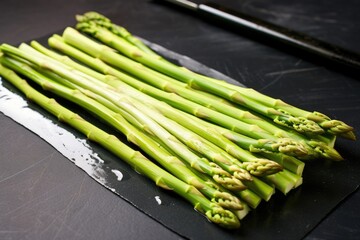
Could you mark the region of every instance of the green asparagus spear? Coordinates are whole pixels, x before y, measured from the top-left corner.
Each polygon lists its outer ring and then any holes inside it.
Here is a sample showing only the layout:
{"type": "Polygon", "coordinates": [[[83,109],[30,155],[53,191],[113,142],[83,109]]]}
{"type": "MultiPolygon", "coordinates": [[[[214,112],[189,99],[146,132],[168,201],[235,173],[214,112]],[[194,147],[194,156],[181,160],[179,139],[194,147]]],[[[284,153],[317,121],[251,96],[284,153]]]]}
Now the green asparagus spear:
{"type": "Polygon", "coordinates": [[[78,22],[86,22],[91,21],[107,29],[117,35],[120,36],[133,45],[145,52],[153,55],[160,58],[160,56],[158,55],[144,44],[141,40],[134,36],[128,31],[125,28],[115,24],[111,22],[111,20],[100,14],[96,12],[88,12],[82,15],[76,15],[76,18],[78,22]]]}
{"type": "MultiPolygon", "coordinates": [[[[194,117],[190,118],[183,113],[176,110],[170,107],[166,104],[162,102],[154,100],[147,96],[139,92],[135,92],[136,90],[126,86],[117,81],[115,80],[118,86],[124,91],[139,99],[150,104],[156,108],[166,116],[176,121],[185,127],[192,130],[203,137],[242,161],[248,161],[255,162],[257,161],[256,157],[243,150],[227,139],[215,131],[205,125],[207,123],[194,117]]],[[[240,135],[242,138],[243,147],[250,149],[255,149],[255,151],[275,151],[280,150],[287,147],[281,144],[282,141],[256,140],[240,135]]],[[[32,46],[44,53],[77,69],[104,81],[108,81],[105,76],[90,70],[66,57],[62,56],[43,47],[38,42],[32,42],[32,46]]],[[[271,174],[281,170],[281,167],[273,162],[263,159],[256,164],[262,163],[262,173],[256,173],[257,177],[264,174],[271,174]]],[[[288,146],[292,151],[291,146],[288,146]]]]}
{"type": "MultiPolygon", "coordinates": [[[[284,139],[263,140],[258,141],[248,137],[242,135],[241,140],[243,143],[243,147],[247,149],[258,149],[255,151],[279,151],[285,153],[300,155],[304,154],[304,151],[301,145],[297,144],[297,142],[290,142],[284,139]]],[[[107,77],[89,69],[80,64],[73,61],[66,56],[60,55],[49,50],[45,48],[38,43],[33,41],[31,44],[34,48],[45,54],[79,70],[105,82],[107,82],[115,87],[123,89],[127,87],[126,86],[115,80],[112,80],[107,77]]],[[[87,56],[70,46],[62,42],[57,38],[50,38],[49,40],[50,44],[56,48],[61,49],[71,55],[79,55],[78,59],[82,59],[83,61],[88,62],[92,59],[90,56],[87,56]],[[87,57],[87,60],[83,60],[87,57]]],[[[191,122],[185,121],[177,111],[171,108],[164,106],[159,106],[159,110],[161,110],[164,114],[166,113],[168,117],[173,116],[173,120],[179,118],[179,123],[189,124],[193,123],[191,122]]],[[[151,101],[153,105],[159,104],[166,105],[158,101],[153,101],[146,95],[147,99],[143,101],[151,101]]],[[[132,91],[128,86],[126,92],[132,91]]],[[[206,134],[207,131],[202,131],[201,135],[206,134]]],[[[138,98],[143,96],[137,95],[138,98]]],[[[187,126],[189,128],[193,128],[191,126],[187,126]]],[[[218,142],[223,142],[221,141],[215,140],[218,142]]],[[[211,134],[207,134],[207,135],[211,136],[211,134]]]]}
{"type": "Polygon", "coordinates": [[[192,204],[197,211],[204,213],[209,220],[226,228],[238,228],[240,225],[238,218],[231,212],[220,207],[219,205],[212,203],[201,194],[196,188],[185,183],[163,170],[143,156],[140,152],[135,151],[120,141],[113,135],[108,134],[85,120],[78,115],[63,107],[54,100],[48,98],[32,88],[26,81],[21,79],[12,71],[0,65],[0,74],[25,94],[27,98],[36,103],[52,114],[81,132],[91,140],[98,143],[132,166],[136,171],[141,173],[153,181],[159,186],[163,188],[172,190],[184,198],[192,204]]]}
{"type": "MultiPolygon", "coordinates": [[[[274,191],[273,188],[270,187],[266,184],[265,184],[261,181],[255,178],[254,181],[254,183],[250,183],[246,184],[249,185],[250,189],[251,189],[264,199],[267,200],[270,198],[274,191]]],[[[32,55],[37,55],[33,52],[28,52],[32,55]]],[[[27,45],[21,45],[22,49],[26,49],[23,47],[27,45]]],[[[245,166],[248,167],[252,167],[250,164],[249,166],[245,166]]],[[[218,180],[220,179],[216,179],[220,182],[222,182],[218,180]]]]}
{"type": "MultiPolygon", "coordinates": [[[[214,80],[214,84],[219,84],[229,88],[234,89],[248,98],[259,102],[264,105],[290,114],[297,117],[303,117],[309,120],[311,120],[317,123],[329,133],[334,134],[355,140],[355,135],[353,132],[353,128],[341,121],[337,120],[333,120],[321,113],[317,112],[311,112],[297,108],[278,99],[274,99],[258,92],[252,89],[235,86],[222,81],[197,74],[199,77],[203,77],[207,80],[210,81],[214,80]]],[[[100,26],[105,28],[113,34],[125,39],[129,43],[138,48],[142,52],[164,61],[167,63],[176,67],[175,65],[167,61],[157,54],[155,53],[137,38],[132,36],[126,29],[111,22],[111,20],[95,12],[90,12],[83,15],[76,16],[79,23],[79,28],[85,28],[93,34],[93,30],[89,30],[87,24],[100,26]],[[115,30],[118,28],[122,29],[123,34],[115,30]],[[132,41],[127,37],[130,36],[137,41],[132,41]]],[[[129,47],[129,44],[121,44],[120,40],[120,46],[124,45],[129,47]]],[[[188,70],[182,67],[178,68],[182,70],[188,70]]]]}
{"type": "Polygon", "coordinates": [[[2,64],[30,78],[46,89],[81,106],[100,118],[124,134],[128,140],[141,148],[145,152],[173,174],[185,182],[196,187],[202,193],[213,201],[218,203],[221,207],[232,209],[240,209],[241,207],[240,203],[237,198],[229,194],[216,191],[206,186],[206,184],[189,170],[179,159],[162,148],[148,136],[140,132],[126,121],[122,116],[108,109],[79,91],[65,87],[53,81],[26,65],[8,58],[2,58],[1,60],[2,64]]]}
{"type": "Polygon", "coordinates": [[[236,164],[224,152],[223,154],[221,150],[215,149],[204,139],[200,136],[191,131],[172,120],[167,118],[158,112],[134,99],[132,99],[132,104],[141,111],[152,118],[153,120],[157,122],[186,145],[195,151],[209,159],[218,165],[223,169],[230,173],[240,180],[245,181],[250,181],[251,177],[249,173],[236,164]]]}
{"type": "MultiPolygon", "coordinates": [[[[234,119],[225,115],[199,105],[173,94],[168,94],[146,85],[127,76],[120,76],[119,71],[114,72],[113,69],[103,63],[89,61],[89,59],[84,59],[84,55],[79,57],[92,67],[107,74],[111,71],[111,74],[117,74],[116,76],[127,83],[163,101],[167,101],[169,104],[188,112],[195,114],[199,117],[205,118],[216,123],[256,138],[267,138],[274,139],[275,137],[258,128],[256,125],[248,124],[234,119]]],[[[132,65],[129,63],[127,59],[109,50],[103,50],[102,46],[79,34],[73,29],[67,28],[64,33],[65,40],[94,56],[100,57],[99,54],[103,56],[110,62],[111,61],[121,64],[125,61],[130,64],[127,70],[134,74],[140,74],[144,77],[148,77],[149,78],[154,77],[152,72],[142,71],[144,68],[138,64],[132,65]]],[[[51,46],[56,47],[55,39],[48,39],[51,46]]]]}
{"type": "Polygon", "coordinates": [[[192,152],[175,137],[154,121],[133,106],[133,105],[127,96],[118,94],[117,92],[108,85],[83,74],[56,61],[45,56],[34,55],[20,50],[4,43],[1,48],[4,52],[21,57],[30,62],[46,70],[50,70],[62,77],[82,88],[88,89],[112,102],[123,110],[128,112],[139,121],[144,123],[150,133],[155,135],[161,139],[166,145],[174,150],[180,157],[189,162],[191,166],[200,171],[211,175],[216,181],[220,182],[228,188],[240,190],[245,187],[240,181],[230,174],[214,163],[210,163],[206,158],[198,157],[192,152]]]}
{"type": "Polygon", "coordinates": [[[353,128],[342,121],[338,120],[331,119],[326,115],[316,111],[312,112],[307,111],[296,107],[285,102],[279,99],[275,99],[265,95],[253,89],[249,88],[245,88],[229,84],[224,81],[220,81],[215,79],[210,78],[206,78],[206,79],[233,89],[250,98],[259,102],[264,105],[277,109],[281,111],[287,112],[292,115],[298,117],[302,117],[315,122],[321,127],[328,133],[335,135],[341,136],[353,140],[357,139],[353,131],[353,128]]]}
{"type": "Polygon", "coordinates": [[[111,32],[91,22],[82,22],[77,24],[77,28],[83,32],[87,33],[119,51],[128,57],[160,72],[173,77],[190,85],[212,93],[237,103],[254,110],[267,117],[271,118],[275,122],[280,125],[295,129],[297,131],[308,134],[321,134],[325,131],[316,123],[303,117],[295,117],[286,112],[279,109],[279,110],[260,104],[256,101],[243,95],[237,91],[223,86],[210,81],[208,81],[196,74],[193,74],[188,71],[184,71],[178,67],[156,58],[149,54],[145,53],[111,32]]]}
{"type": "MultiPolygon", "coordinates": [[[[49,44],[53,47],[63,51],[85,63],[89,66],[103,73],[114,75],[134,87],[154,97],[166,102],[175,107],[205,119],[253,138],[274,139],[274,136],[268,134],[263,130],[254,124],[246,124],[233,118],[214,111],[208,108],[202,107],[195,103],[179,97],[178,95],[168,94],[151,87],[114,69],[103,62],[87,56],[83,53],[74,51],[58,41],[58,37],[49,38],[49,44]]],[[[65,40],[91,55],[98,57],[114,64],[119,64],[124,67],[133,74],[143,79],[156,77],[154,71],[150,71],[139,64],[130,63],[128,59],[121,56],[108,49],[104,46],[100,45],[80,34],[73,29],[67,28],[64,32],[65,40]]],[[[314,156],[311,158],[318,158],[319,156],[327,158],[334,158],[334,160],[341,160],[342,158],[335,149],[329,147],[324,144],[319,144],[313,149],[315,141],[311,141],[312,145],[308,144],[310,140],[304,140],[304,138],[299,138],[307,143],[308,156],[314,156]]],[[[278,132],[277,128],[272,131],[278,132]]]]}

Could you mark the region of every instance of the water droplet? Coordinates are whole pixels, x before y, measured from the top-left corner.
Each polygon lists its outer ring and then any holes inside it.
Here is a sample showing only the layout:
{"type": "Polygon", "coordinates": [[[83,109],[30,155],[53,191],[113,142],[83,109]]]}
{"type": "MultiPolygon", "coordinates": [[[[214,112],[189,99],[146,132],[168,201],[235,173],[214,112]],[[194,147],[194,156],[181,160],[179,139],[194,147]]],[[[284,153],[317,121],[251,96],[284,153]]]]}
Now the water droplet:
{"type": "Polygon", "coordinates": [[[160,196],[155,196],[155,199],[159,206],[160,204],[161,206],[162,202],[160,198],[160,196]]]}
{"type": "Polygon", "coordinates": [[[118,171],[120,170],[112,169],[111,172],[113,172],[116,176],[118,181],[121,181],[123,179],[123,175],[122,172],[118,171]]]}

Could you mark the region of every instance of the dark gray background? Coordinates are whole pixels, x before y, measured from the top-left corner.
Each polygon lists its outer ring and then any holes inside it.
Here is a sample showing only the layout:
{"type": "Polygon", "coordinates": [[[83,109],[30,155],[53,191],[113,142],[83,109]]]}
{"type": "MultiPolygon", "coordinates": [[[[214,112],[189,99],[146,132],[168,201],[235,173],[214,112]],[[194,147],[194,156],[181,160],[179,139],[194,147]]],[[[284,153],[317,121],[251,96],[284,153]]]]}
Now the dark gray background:
{"type": "MultiPolygon", "coordinates": [[[[125,26],[135,34],[178,52],[189,56],[238,80],[246,85],[310,110],[316,109],[336,118],[342,119],[357,128],[356,132],[359,136],[360,82],[358,77],[350,77],[309,58],[277,50],[237,34],[207,23],[187,13],[150,1],[98,1],[94,0],[74,1],[10,1],[6,0],[1,2],[0,27],[0,42],[13,44],[41,37],[75,24],[74,15],[90,10],[100,11],[125,26]]],[[[169,230],[101,186],[38,137],[6,117],[0,113],[0,239],[179,239],[179,235],[169,230]]],[[[360,5],[357,1],[347,1],[345,6],[343,1],[277,1],[225,1],[228,5],[283,26],[307,33],[319,38],[355,51],[360,52],[360,17],[357,11],[360,5]]],[[[357,192],[343,202],[321,222],[319,226],[308,235],[307,239],[355,239],[359,232],[359,193],[357,192]]],[[[360,152],[358,143],[340,140],[336,146],[353,168],[341,167],[349,172],[342,174],[345,182],[359,182],[359,163],[360,152]]],[[[326,172],[320,171],[315,163],[313,171],[319,171],[319,181],[326,172]]],[[[283,231],[288,231],[292,229],[290,221],[283,231]]],[[[205,238],[211,239],[217,236],[209,236],[204,233],[205,238]]],[[[303,187],[314,184],[305,182],[303,187]]]]}

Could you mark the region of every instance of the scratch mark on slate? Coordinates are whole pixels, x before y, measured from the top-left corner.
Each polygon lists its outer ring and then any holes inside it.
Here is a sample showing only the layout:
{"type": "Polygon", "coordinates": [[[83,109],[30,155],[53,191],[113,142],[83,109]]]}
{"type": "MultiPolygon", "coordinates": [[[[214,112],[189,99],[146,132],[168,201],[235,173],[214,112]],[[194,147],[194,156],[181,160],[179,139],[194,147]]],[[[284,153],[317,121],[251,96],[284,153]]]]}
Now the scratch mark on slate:
{"type": "Polygon", "coordinates": [[[280,73],[279,75],[263,87],[260,89],[258,90],[261,91],[262,91],[274,84],[280,80],[284,74],[282,74],[280,73]]]}
{"type": "MultiPolygon", "coordinates": [[[[48,160],[48,164],[47,162],[46,165],[42,170],[41,172],[33,182],[31,186],[30,188],[29,186],[29,189],[33,189],[36,185],[41,179],[46,171],[49,165],[49,161],[48,160]]],[[[50,160],[51,161],[52,160],[55,153],[54,151],[50,156],[49,160],[50,160]]]]}
{"type": "Polygon", "coordinates": [[[295,64],[295,66],[297,66],[301,64],[302,60],[303,59],[299,59],[295,64]]]}
{"type": "Polygon", "coordinates": [[[48,156],[32,164],[26,168],[11,175],[1,180],[0,183],[1,183],[24,172],[36,166],[44,161],[48,159],[48,156]]]}
{"type": "Polygon", "coordinates": [[[312,68],[308,68],[292,69],[284,70],[272,72],[266,74],[266,76],[272,76],[288,74],[303,72],[313,71],[319,69],[319,67],[310,67],[312,68]]]}
{"type": "MultiPolygon", "coordinates": [[[[56,239],[61,231],[65,228],[72,231],[73,232],[75,232],[73,228],[72,230],[72,227],[68,225],[66,220],[74,203],[78,200],[81,195],[82,190],[86,177],[84,176],[80,185],[79,190],[80,191],[75,192],[70,200],[66,206],[62,214],[59,215],[59,216],[61,223],[58,230],[53,239],[56,239]]],[[[51,223],[55,222],[56,218],[55,218],[53,222],[51,223]]]]}

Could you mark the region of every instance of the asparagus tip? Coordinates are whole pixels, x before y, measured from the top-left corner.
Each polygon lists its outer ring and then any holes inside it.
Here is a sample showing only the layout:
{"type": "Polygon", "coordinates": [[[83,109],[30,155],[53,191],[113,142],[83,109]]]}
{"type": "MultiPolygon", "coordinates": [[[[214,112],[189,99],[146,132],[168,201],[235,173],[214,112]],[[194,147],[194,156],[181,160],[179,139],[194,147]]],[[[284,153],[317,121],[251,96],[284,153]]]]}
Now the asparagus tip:
{"type": "Polygon", "coordinates": [[[296,157],[308,155],[308,151],[307,149],[304,145],[303,143],[287,138],[280,138],[276,140],[268,140],[264,142],[264,145],[269,145],[272,150],[280,152],[289,155],[296,157]]]}
{"type": "Polygon", "coordinates": [[[349,132],[342,133],[337,136],[339,136],[349,140],[355,141],[356,140],[356,136],[354,132],[353,131],[349,131],[349,132]]]}
{"type": "Polygon", "coordinates": [[[328,132],[335,135],[339,135],[340,136],[351,140],[355,140],[356,138],[354,133],[353,132],[354,128],[339,120],[333,120],[324,114],[314,111],[316,112],[311,113],[307,118],[316,122],[324,129],[328,132]]]}
{"type": "Polygon", "coordinates": [[[228,176],[217,174],[216,173],[213,177],[213,178],[216,182],[220,184],[226,188],[233,191],[239,191],[243,190],[247,188],[241,181],[233,176],[228,176]]]}
{"type": "Polygon", "coordinates": [[[282,114],[277,116],[274,120],[275,123],[288,127],[292,128],[298,132],[306,134],[315,135],[322,134],[325,132],[323,128],[320,127],[318,123],[315,122],[304,117],[295,117],[284,111],[278,111],[282,113],[282,114]]]}
{"type": "Polygon", "coordinates": [[[233,176],[241,181],[252,181],[252,179],[251,175],[247,170],[236,165],[234,165],[229,168],[232,170],[233,174],[233,176]]]}
{"type": "Polygon", "coordinates": [[[343,122],[339,120],[328,120],[330,121],[325,121],[321,123],[320,124],[321,127],[325,129],[330,133],[332,134],[337,135],[348,132],[353,131],[353,127],[350,126],[343,122]]]}
{"type": "Polygon", "coordinates": [[[334,149],[335,148],[330,147],[324,143],[316,141],[309,141],[309,145],[313,147],[313,149],[319,156],[324,158],[329,159],[336,161],[340,161],[345,159],[334,149]]]}
{"type": "Polygon", "coordinates": [[[243,208],[243,206],[238,198],[227,192],[224,192],[216,191],[215,195],[214,193],[214,198],[211,200],[216,203],[220,206],[226,209],[237,210],[242,210],[243,208]]]}
{"type": "Polygon", "coordinates": [[[211,162],[210,165],[212,167],[213,175],[213,179],[218,183],[226,188],[230,190],[239,191],[246,189],[246,187],[241,181],[229,173],[224,170],[215,163],[211,162]]]}
{"type": "Polygon", "coordinates": [[[222,227],[230,229],[236,229],[240,227],[240,222],[239,220],[232,212],[228,210],[224,210],[223,208],[218,207],[214,207],[210,210],[206,211],[205,215],[210,221],[215,223],[221,226],[222,227]]]}
{"type": "Polygon", "coordinates": [[[283,170],[283,167],[279,164],[271,160],[258,158],[256,161],[250,162],[244,162],[242,163],[243,167],[249,171],[252,175],[260,177],[261,176],[265,176],[269,175],[274,174],[283,170]]]}

